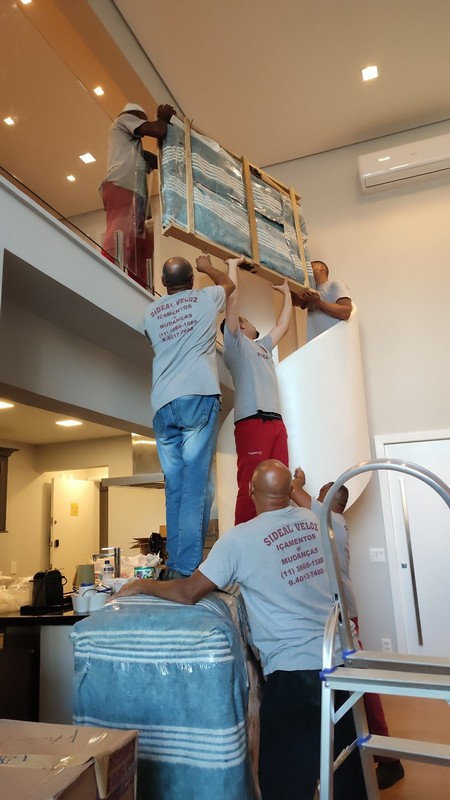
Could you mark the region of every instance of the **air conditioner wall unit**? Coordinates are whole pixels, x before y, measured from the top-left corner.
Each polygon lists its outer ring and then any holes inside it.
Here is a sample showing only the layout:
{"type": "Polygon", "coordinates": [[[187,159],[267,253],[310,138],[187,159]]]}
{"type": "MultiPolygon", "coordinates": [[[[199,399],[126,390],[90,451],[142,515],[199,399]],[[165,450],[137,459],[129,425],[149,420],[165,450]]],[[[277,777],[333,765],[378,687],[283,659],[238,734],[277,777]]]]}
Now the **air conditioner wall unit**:
{"type": "Polygon", "coordinates": [[[414,181],[428,179],[444,175],[450,176],[450,133],[408,144],[393,147],[389,147],[384,150],[359,156],[358,160],[359,176],[363,193],[369,193],[398,187],[414,181]]]}

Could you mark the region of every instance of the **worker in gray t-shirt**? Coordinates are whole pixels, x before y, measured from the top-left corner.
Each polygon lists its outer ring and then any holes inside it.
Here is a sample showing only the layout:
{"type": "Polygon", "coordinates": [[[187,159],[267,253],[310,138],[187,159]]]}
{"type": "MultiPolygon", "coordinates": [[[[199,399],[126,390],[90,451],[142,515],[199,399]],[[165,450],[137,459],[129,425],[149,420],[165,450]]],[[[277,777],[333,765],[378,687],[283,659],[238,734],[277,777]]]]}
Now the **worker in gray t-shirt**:
{"type": "MultiPolygon", "coordinates": [[[[257,517],[224,533],[214,545],[206,559],[188,579],[161,582],[145,578],[126,584],[114,598],[115,604],[123,597],[143,594],[185,604],[193,604],[217,588],[222,589],[235,582],[239,584],[246,607],[253,645],[258,648],[265,677],[260,712],[259,781],[263,800],[294,800],[314,797],[320,770],[321,687],[320,675],[325,624],[333,604],[318,519],[311,511],[289,505],[291,474],[279,461],[270,460],[259,463],[248,487],[254,499],[257,517]]],[[[333,779],[335,800],[367,800],[359,748],[350,748],[349,756],[335,773],[333,779]]],[[[334,730],[334,757],[357,739],[352,714],[346,713],[334,730]]],[[[336,692],[336,708],[349,697],[343,692],[336,692]]],[[[336,654],[336,665],[343,661],[339,650],[336,654]]],[[[224,686],[224,702],[230,688],[224,686]]]]}
{"type": "Polygon", "coordinates": [[[311,340],[332,327],[339,321],[349,319],[352,309],[352,303],[348,289],[342,281],[329,281],[329,267],[322,261],[312,261],[312,268],[317,290],[306,288],[293,295],[293,305],[308,310],[307,323],[307,342],[311,340]]]}
{"type": "Polygon", "coordinates": [[[225,324],[221,326],[224,337],[224,361],[232,376],[235,390],[234,411],[238,492],[235,510],[235,525],[249,520],[256,516],[254,504],[249,495],[248,487],[255,468],[262,460],[277,459],[287,466],[288,460],[287,432],[281,416],[277,379],[272,355],[272,351],[287,331],[291,316],[291,295],[286,281],[272,287],[283,295],[283,304],[281,312],[275,325],[268,334],[261,338],[255,327],[246,319],[239,316],[238,303],[238,267],[245,261],[241,258],[228,259],[228,274],[236,287],[227,300],[225,324]]]}
{"type": "Polygon", "coordinates": [[[234,289],[234,284],[226,274],[213,267],[208,256],[200,256],[197,260],[197,271],[205,274],[216,284],[199,290],[193,288],[193,267],[182,257],[171,258],[163,265],[162,280],[168,293],[148,306],[144,319],[144,330],[152,345],[155,355],[152,368],[152,388],[153,426],[160,460],[165,478],[167,541],[169,577],[189,576],[201,561],[204,541],[207,532],[214,489],[211,466],[216,443],[220,405],[220,389],[216,363],[215,344],[218,313],[223,310],[226,298],[234,289]]]}

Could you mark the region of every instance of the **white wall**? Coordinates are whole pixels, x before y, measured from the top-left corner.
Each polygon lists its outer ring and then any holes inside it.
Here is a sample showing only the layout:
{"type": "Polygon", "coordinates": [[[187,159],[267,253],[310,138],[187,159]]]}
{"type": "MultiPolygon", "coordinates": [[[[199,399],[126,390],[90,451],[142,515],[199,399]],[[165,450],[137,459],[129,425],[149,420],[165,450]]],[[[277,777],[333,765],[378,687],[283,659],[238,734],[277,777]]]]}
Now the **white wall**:
{"type": "Polygon", "coordinates": [[[124,556],[135,556],[139,554],[139,549],[131,549],[134,538],[149,537],[153,531],[159,533],[160,525],[165,525],[166,520],[165,513],[165,494],[164,489],[153,489],[141,487],[109,487],[109,535],[108,539],[111,546],[121,547],[124,556]]]}
{"type": "MultiPolygon", "coordinates": [[[[8,463],[7,532],[0,534],[0,571],[4,574],[11,574],[11,562],[16,562],[16,575],[21,577],[32,575],[39,570],[49,567],[49,534],[51,477],[69,475],[79,478],[94,479],[108,473],[110,477],[132,474],[132,457],[130,435],[100,439],[42,446],[35,446],[14,442],[2,442],[3,446],[17,448],[17,452],[11,455],[8,463]]],[[[119,519],[126,518],[128,509],[125,503],[119,519]]],[[[110,510],[110,523],[113,518],[110,510]]]]}
{"type": "MultiPolygon", "coordinates": [[[[450,186],[448,178],[440,178],[372,195],[363,195],[358,185],[357,155],[379,150],[388,145],[400,144],[450,132],[450,121],[267,168],[269,172],[301,192],[312,257],[328,262],[332,276],[346,282],[358,306],[370,432],[371,436],[393,432],[447,429],[450,404],[450,381],[447,351],[450,329],[448,306],[450,291],[450,186]]],[[[384,534],[377,477],[373,476],[365,492],[348,513],[351,532],[352,574],[357,593],[365,646],[379,648],[381,637],[395,638],[392,604],[387,565],[368,563],[368,546],[385,546],[384,534]]],[[[323,475],[323,483],[336,476],[323,475]]]]}
{"type": "MultiPolygon", "coordinates": [[[[103,208],[99,208],[99,209],[71,217],[69,221],[93,241],[97,245],[102,246],[103,242],[106,225],[106,213],[103,208]]],[[[101,203],[100,196],[99,198],[99,206],[101,203]]]]}
{"type": "Polygon", "coordinates": [[[81,469],[85,470],[104,466],[108,466],[108,477],[116,477],[132,474],[132,461],[131,438],[128,434],[99,439],[38,446],[37,451],[36,464],[40,472],[68,472],[81,469]]]}
{"type": "Polygon", "coordinates": [[[4,574],[11,574],[11,562],[16,562],[16,576],[24,577],[48,566],[49,515],[45,520],[45,508],[50,508],[50,496],[45,487],[45,479],[41,474],[37,465],[37,447],[21,443],[1,441],[3,446],[17,448],[17,452],[13,453],[8,460],[7,509],[6,524],[7,532],[0,533],[0,571],[4,574]]]}

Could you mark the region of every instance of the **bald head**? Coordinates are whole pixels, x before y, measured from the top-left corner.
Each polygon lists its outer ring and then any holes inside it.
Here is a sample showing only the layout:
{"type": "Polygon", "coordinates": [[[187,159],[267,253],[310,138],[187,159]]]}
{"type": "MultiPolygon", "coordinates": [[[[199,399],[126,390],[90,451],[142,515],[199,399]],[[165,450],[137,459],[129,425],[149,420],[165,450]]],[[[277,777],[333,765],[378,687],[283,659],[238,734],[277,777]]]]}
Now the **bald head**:
{"type": "MultiPolygon", "coordinates": [[[[348,500],[349,492],[346,486],[344,485],[339,488],[334,497],[332,502],[331,509],[334,512],[342,514],[346,507],[348,500]]],[[[332,481],[323,486],[320,490],[318,498],[319,502],[323,502],[328,492],[334,484],[332,481]]]]}
{"type": "Polygon", "coordinates": [[[165,262],[162,271],[162,282],[169,294],[180,291],[192,288],[193,284],[193,270],[191,265],[187,260],[182,257],[172,257],[165,262]]]}
{"type": "Polygon", "coordinates": [[[288,468],[278,460],[272,459],[261,462],[256,468],[253,474],[250,484],[250,493],[256,508],[257,513],[284,508],[289,505],[289,496],[292,480],[292,475],[288,468]]]}

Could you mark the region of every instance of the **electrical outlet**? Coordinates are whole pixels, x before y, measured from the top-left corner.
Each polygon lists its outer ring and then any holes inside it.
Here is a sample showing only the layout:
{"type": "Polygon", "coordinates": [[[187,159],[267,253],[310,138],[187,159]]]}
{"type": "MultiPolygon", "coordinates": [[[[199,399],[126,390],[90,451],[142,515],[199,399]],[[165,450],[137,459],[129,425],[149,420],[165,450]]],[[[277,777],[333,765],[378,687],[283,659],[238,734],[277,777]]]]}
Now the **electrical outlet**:
{"type": "Polygon", "coordinates": [[[16,574],[17,570],[17,566],[16,561],[11,561],[11,565],[10,574],[12,575],[16,574]]]}
{"type": "Polygon", "coordinates": [[[369,562],[385,562],[385,552],[384,548],[369,548],[369,562]]]}
{"type": "Polygon", "coordinates": [[[387,652],[392,652],[392,640],[389,638],[383,638],[382,640],[381,638],[381,643],[382,651],[387,652]]]}

